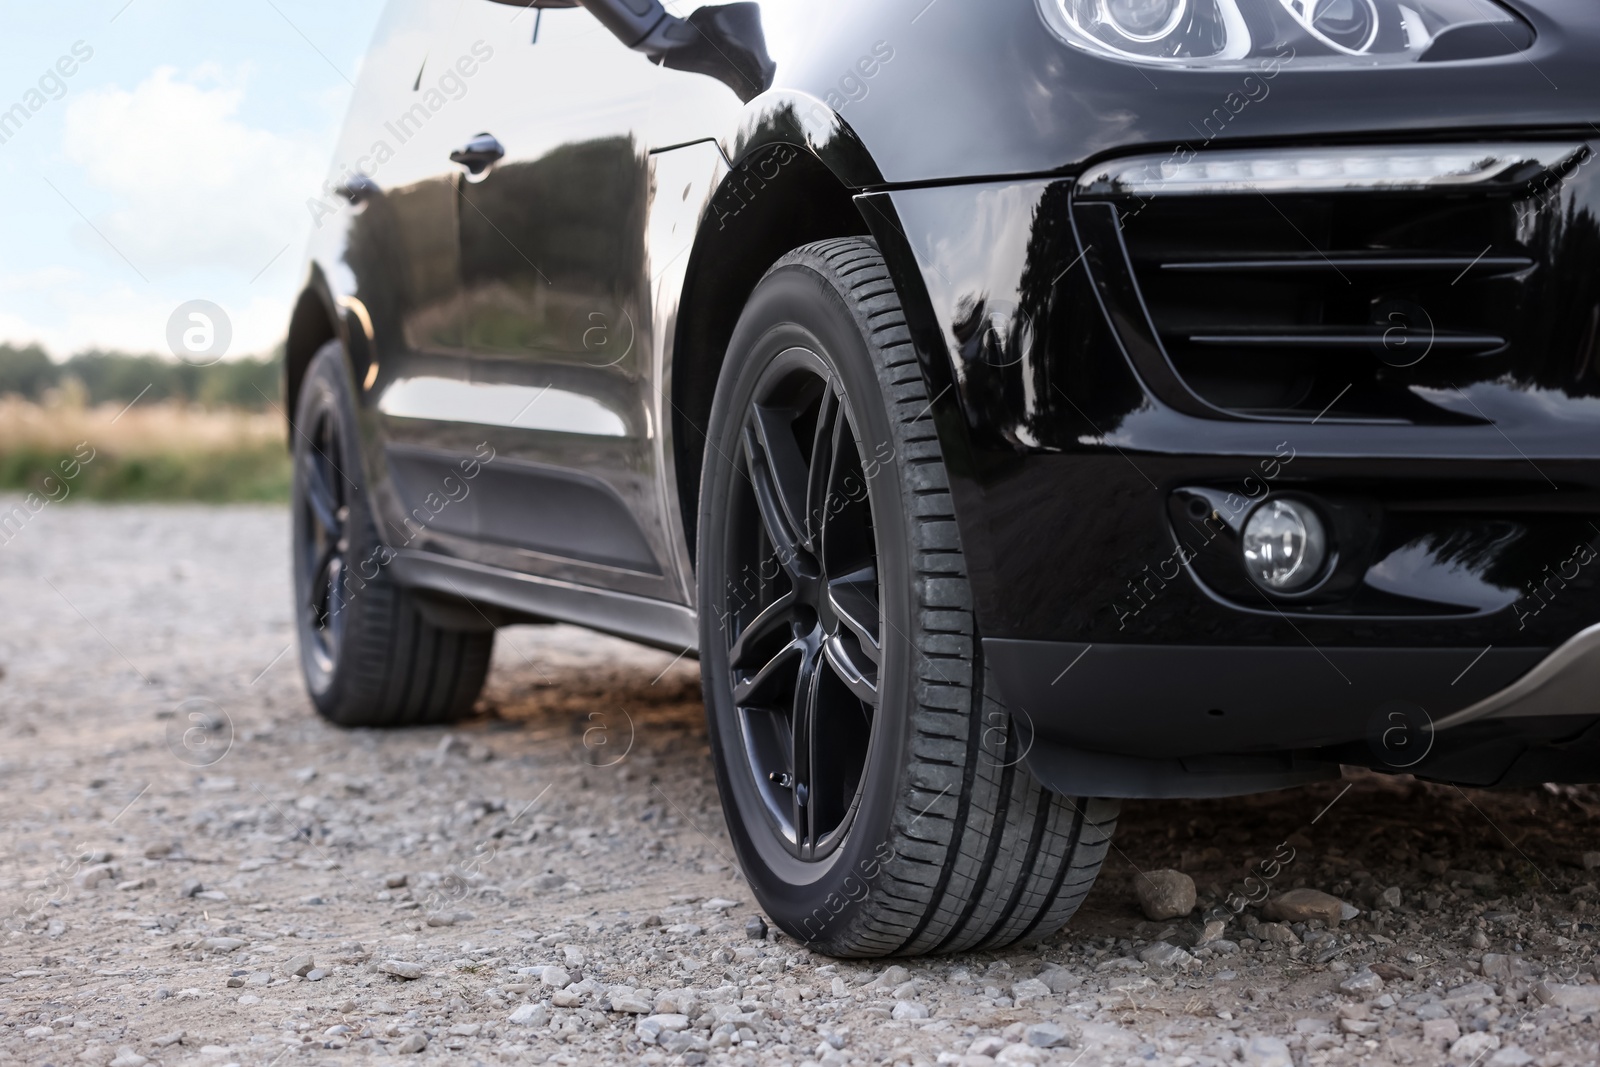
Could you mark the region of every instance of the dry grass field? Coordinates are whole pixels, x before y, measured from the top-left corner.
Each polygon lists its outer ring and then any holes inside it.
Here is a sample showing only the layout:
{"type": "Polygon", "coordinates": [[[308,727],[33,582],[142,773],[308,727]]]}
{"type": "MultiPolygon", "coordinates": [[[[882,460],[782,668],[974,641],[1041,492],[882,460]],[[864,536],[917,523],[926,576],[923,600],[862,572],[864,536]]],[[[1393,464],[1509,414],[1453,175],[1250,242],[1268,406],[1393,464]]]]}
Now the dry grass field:
{"type": "Polygon", "coordinates": [[[176,403],[89,406],[68,401],[43,405],[12,396],[0,397],[0,489],[30,491],[64,499],[71,496],[107,500],[280,501],[288,497],[290,466],[282,417],[274,410],[208,409],[176,403]]]}

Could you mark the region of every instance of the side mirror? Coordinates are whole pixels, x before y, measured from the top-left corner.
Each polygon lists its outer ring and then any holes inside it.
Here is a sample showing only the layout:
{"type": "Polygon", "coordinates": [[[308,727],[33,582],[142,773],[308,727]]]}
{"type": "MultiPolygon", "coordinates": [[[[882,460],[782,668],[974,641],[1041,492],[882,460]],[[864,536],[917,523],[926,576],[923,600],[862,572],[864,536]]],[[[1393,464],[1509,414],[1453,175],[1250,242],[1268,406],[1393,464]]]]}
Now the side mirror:
{"type": "Polygon", "coordinates": [[[681,22],[690,32],[683,34],[682,40],[659,60],[666,67],[713,77],[727,85],[746,103],[769,88],[774,81],[775,65],[767,51],[759,3],[739,2],[699,8],[681,22]]]}
{"type": "Polygon", "coordinates": [[[540,8],[582,6],[588,9],[610,32],[631,49],[668,68],[707,75],[725,83],[745,102],[771,87],[776,67],[767,51],[758,2],[740,2],[699,8],[685,19],[668,13],[659,0],[531,0],[526,6],[540,8]]]}

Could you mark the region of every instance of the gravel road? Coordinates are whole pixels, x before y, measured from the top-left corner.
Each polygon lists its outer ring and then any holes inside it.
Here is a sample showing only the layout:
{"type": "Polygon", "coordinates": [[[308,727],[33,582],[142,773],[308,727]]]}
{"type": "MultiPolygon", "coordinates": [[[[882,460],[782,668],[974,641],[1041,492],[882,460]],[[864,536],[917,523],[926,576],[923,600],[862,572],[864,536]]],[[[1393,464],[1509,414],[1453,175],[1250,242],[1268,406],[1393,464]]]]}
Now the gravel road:
{"type": "Polygon", "coordinates": [[[914,961],[835,962],[769,933],[733,862],[711,776],[695,663],[561,626],[504,630],[480,713],[457,730],[339,732],[316,719],[301,684],[291,643],[283,509],[68,504],[45,507],[0,552],[0,1063],[345,1065],[369,1056],[471,1062],[798,1064],[1314,1064],[1590,1065],[1600,1059],[1594,922],[1600,890],[1600,791],[1591,788],[1474,792],[1364,774],[1310,789],[1241,800],[1127,803],[1115,853],[1085,907],[1064,933],[1029,949],[914,961]],[[1272,897],[1222,925],[1199,920],[1266,860],[1272,897]],[[1183,898],[1191,878],[1200,898],[1193,915],[1154,922],[1141,912],[1139,885],[1183,898]]]}

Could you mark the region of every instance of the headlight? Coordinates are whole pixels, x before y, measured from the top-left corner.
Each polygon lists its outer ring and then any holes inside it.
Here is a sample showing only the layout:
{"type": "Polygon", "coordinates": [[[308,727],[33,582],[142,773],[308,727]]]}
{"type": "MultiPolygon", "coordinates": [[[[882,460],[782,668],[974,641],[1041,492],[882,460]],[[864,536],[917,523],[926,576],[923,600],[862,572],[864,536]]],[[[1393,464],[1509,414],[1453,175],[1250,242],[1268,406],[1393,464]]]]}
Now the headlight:
{"type": "Polygon", "coordinates": [[[1297,66],[1361,63],[1384,64],[1481,58],[1518,51],[1532,44],[1532,29],[1494,0],[1039,0],[1047,21],[1071,43],[1105,56],[1152,63],[1211,66],[1260,57],[1294,60],[1297,66]]]}

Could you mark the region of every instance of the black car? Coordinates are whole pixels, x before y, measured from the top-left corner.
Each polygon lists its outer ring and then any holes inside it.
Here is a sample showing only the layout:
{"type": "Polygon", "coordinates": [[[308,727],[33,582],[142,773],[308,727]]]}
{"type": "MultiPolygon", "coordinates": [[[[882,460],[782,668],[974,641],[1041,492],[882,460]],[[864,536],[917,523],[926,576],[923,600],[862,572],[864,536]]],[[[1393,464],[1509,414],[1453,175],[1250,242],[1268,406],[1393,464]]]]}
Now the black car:
{"type": "Polygon", "coordinates": [[[330,181],[307,205],[317,224],[307,280],[289,328],[286,395],[293,398],[295,584],[302,667],[320,713],[350,727],[441,723],[468,712],[483,682],[496,626],[564,620],[700,658],[718,785],[740,862],[762,906],[791,935],[840,956],[953,951],[1044,938],[1072,916],[1104,859],[1122,797],[1234,796],[1333,777],[1345,763],[1473,785],[1600,780],[1600,167],[1600,9],[1590,0],[686,0],[395,0],[370,48],[330,181]]]}

